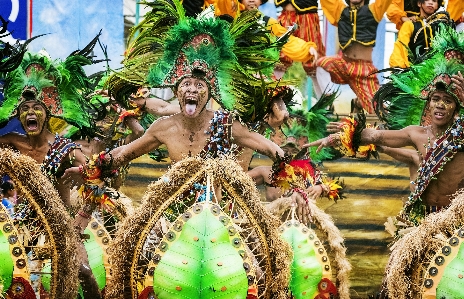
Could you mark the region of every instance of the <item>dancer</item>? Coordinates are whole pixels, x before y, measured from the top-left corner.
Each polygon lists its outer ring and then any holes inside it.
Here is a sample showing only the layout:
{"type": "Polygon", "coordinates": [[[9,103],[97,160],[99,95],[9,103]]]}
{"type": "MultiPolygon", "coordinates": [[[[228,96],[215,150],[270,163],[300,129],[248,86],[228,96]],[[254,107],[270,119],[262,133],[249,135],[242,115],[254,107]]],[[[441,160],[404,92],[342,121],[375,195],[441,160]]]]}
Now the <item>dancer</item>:
{"type": "MultiPolygon", "coordinates": [[[[167,297],[171,289],[181,293],[194,290],[189,287],[190,283],[179,278],[167,281],[150,278],[152,272],[142,272],[144,267],[150,267],[150,261],[143,262],[144,257],[140,255],[144,241],[152,233],[160,234],[164,231],[156,226],[161,221],[177,222],[196,200],[195,191],[203,185],[209,188],[209,183],[205,183],[205,176],[196,174],[210,168],[207,177],[228,178],[214,181],[223,186],[222,190],[214,188],[211,196],[231,216],[250,220],[237,224],[245,229],[255,231],[261,226],[273,243],[264,240],[260,232],[247,234],[246,239],[250,238],[264,242],[262,247],[246,247],[241,258],[259,256],[258,263],[248,264],[252,267],[260,267],[261,258],[272,263],[262,263],[273,276],[262,276],[260,270],[252,271],[247,265],[250,285],[242,286],[249,295],[255,294],[255,280],[261,292],[268,292],[271,298],[282,298],[286,295],[283,286],[288,283],[285,245],[275,238],[274,218],[265,213],[255,196],[257,192],[250,179],[238,166],[225,158],[234,152],[237,146],[251,148],[276,160],[284,154],[279,147],[256,132],[250,132],[248,128],[234,118],[232,112],[207,110],[206,105],[209,100],[214,100],[226,109],[233,107],[236,99],[250,96],[246,88],[255,89],[258,101],[247,107],[243,107],[250,119],[256,114],[266,114],[261,107],[266,107],[268,84],[263,84],[262,78],[256,78],[259,69],[270,61],[267,50],[272,46],[263,37],[268,33],[257,24],[258,12],[244,12],[232,24],[216,18],[209,18],[207,13],[198,19],[184,18],[181,9],[177,16],[172,16],[173,5],[168,2],[158,1],[151,4],[157,13],[144,26],[156,36],[165,36],[160,42],[163,47],[154,63],[149,71],[148,79],[150,86],[172,88],[178,99],[181,112],[155,121],[143,136],[128,144],[97,156],[95,161],[84,166],[67,169],[63,177],[69,182],[82,176],[89,181],[110,176],[112,170],[145,153],[166,144],[172,162],[177,162],[167,174],[153,185],[151,190],[166,190],[165,204],[158,205],[160,198],[156,195],[143,203],[143,207],[122,225],[120,234],[116,236],[112,259],[116,263],[113,272],[115,284],[109,288],[110,296],[121,296],[122,292],[140,293],[126,279],[135,275],[146,275],[145,288],[149,293],[149,283],[159,298],[167,297]],[[153,32],[162,28],[149,27],[150,22],[158,24],[161,12],[165,12],[176,23],[166,32],[153,32]],[[244,195],[244,201],[227,203],[227,199],[238,193],[244,195]],[[254,47],[233,41],[248,39],[254,47]],[[269,247],[269,253],[256,254],[253,249],[258,251],[269,247]],[[127,254],[119,255],[120,250],[125,250],[127,254]],[[235,186],[228,190],[229,182],[235,186]],[[250,209],[254,213],[243,214],[250,209]],[[253,218],[259,214],[259,221],[253,218]],[[127,263],[128,259],[136,262],[127,263]],[[136,242],[132,238],[142,240],[136,242]]],[[[214,291],[233,292],[237,286],[231,281],[217,278],[213,272],[205,283],[214,284],[200,293],[214,291]]],[[[109,86],[119,86],[118,80],[131,75],[133,65],[129,56],[127,66],[109,86]]],[[[164,248],[155,245],[145,250],[153,250],[154,264],[158,255],[163,265],[169,253],[157,253],[164,248]]],[[[175,234],[181,238],[190,220],[184,217],[186,224],[175,234]]],[[[187,255],[183,264],[187,267],[195,267],[187,255]]],[[[153,267],[155,276],[163,267],[153,267]]],[[[174,255],[175,245],[166,251],[174,255]]],[[[118,98],[117,90],[109,90],[118,98]]],[[[174,1],[175,8],[179,11],[178,2],[174,1]]],[[[196,279],[207,279],[195,274],[196,279]]],[[[221,262],[215,266],[227,266],[221,262]]],[[[162,238],[171,238],[163,233],[162,238]]]]}
{"type": "MultiPolygon", "coordinates": [[[[406,21],[410,21],[414,22],[418,21],[420,12],[418,8],[422,5],[417,5],[417,1],[413,0],[392,0],[392,2],[388,9],[386,14],[388,19],[392,22],[396,24],[396,29],[400,30],[402,26],[406,21]]],[[[454,20],[457,24],[459,22],[464,11],[464,2],[457,0],[449,0],[446,9],[450,16],[450,19],[454,20]]],[[[438,0],[438,7],[444,7],[444,1],[438,0]]]]}
{"type": "Polygon", "coordinates": [[[369,4],[369,0],[346,0],[346,4],[343,0],[330,1],[332,0],[321,0],[321,5],[325,15],[331,24],[338,27],[338,37],[342,53],[334,57],[322,57],[317,60],[316,65],[321,68],[330,73],[332,82],[339,84],[348,84],[357,97],[354,101],[355,108],[353,112],[358,112],[364,109],[369,113],[374,113],[371,99],[380,86],[377,78],[374,73],[377,71],[372,62],[372,53],[376,38],[376,32],[378,25],[392,0],[387,0],[375,1],[375,3],[369,4]],[[363,31],[358,29],[363,27],[363,31]]]}
{"type": "MultiPolygon", "coordinates": [[[[293,34],[298,37],[307,42],[314,42],[317,48],[317,55],[312,55],[319,58],[325,56],[325,48],[320,30],[320,24],[318,12],[318,0],[303,1],[297,0],[273,0],[276,6],[282,7],[282,11],[278,18],[279,23],[284,27],[289,27],[295,24],[299,27],[293,34]]],[[[320,98],[324,90],[320,86],[316,74],[316,67],[313,61],[310,60],[303,63],[303,67],[308,77],[308,85],[314,87],[316,98],[320,98]]],[[[282,50],[280,60],[283,64],[284,72],[294,61],[298,61],[284,51],[282,50]]],[[[308,89],[308,97],[311,98],[312,90],[308,89]]]]}
{"type": "Polygon", "coordinates": [[[436,0],[417,0],[417,5],[419,8],[419,15],[416,21],[408,21],[403,24],[398,34],[398,38],[395,43],[393,52],[390,57],[390,67],[396,67],[405,68],[410,66],[410,61],[414,61],[423,55],[431,49],[433,36],[438,34],[439,26],[440,23],[446,24],[452,26],[448,13],[438,12],[439,6],[436,0]],[[409,51],[413,57],[408,54],[409,51]]]}
{"type": "MultiPolygon", "coordinates": [[[[87,79],[83,70],[82,65],[91,64],[92,60],[88,56],[96,42],[97,36],[87,47],[70,55],[59,67],[53,63],[50,58],[43,54],[26,53],[19,68],[9,73],[6,78],[7,82],[5,89],[5,100],[2,104],[0,111],[0,123],[7,122],[13,117],[19,117],[22,126],[27,135],[10,133],[0,137],[0,146],[5,147],[10,147],[34,159],[41,167],[44,173],[54,185],[66,207],[70,208],[70,188],[72,184],[64,183],[61,177],[65,168],[86,164],[86,160],[78,145],[70,140],[51,133],[49,129],[50,119],[55,118],[61,118],[79,128],[85,134],[90,134],[94,130],[92,117],[88,112],[92,110],[84,100],[80,93],[88,87],[86,85],[87,79]]],[[[100,298],[100,293],[88,265],[85,249],[81,248],[81,258],[80,278],[84,287],[84,293],[93,298],[100,298]]],[[[77,215],[76,226],[82,215],[77,215]]]]}
{"type": "MultiPolygon", "coordinates": [[[[263,14],[262,20],[267,28],[269,29],[274,36],[279,37],[283,35],[295,24],[298,26],[291,36],[289,36],[288,41],[282,48],[281,53],[281,61],[285,61],[285,69],[289,67],[294,62],[292,61],[302,62],[306,72],[310,76],[315,77],[314,63],[317,58],[325,55],[325,50],[320,35],[318,21],[310,23],[306,28],[300,28],[301,22],[281,24],[282,20],[278,21],[263,14]],[[305,38],[298,35],[301,32],[309,31],[314,36],[308,35],[305,38]],[[315,26],[318,33],[315,36],[312,31],[312,27],[315,26]],[[320,45],[316,44],[320,41],[320,45]]],[[[268,1],[254,0],[240,0],[240,3],[243,4],[245,10],[259,9],[257,8],[268,1]]],[[[311,16],[315,12],[309,12],[304,15],[311,16]]],[[[305,17],[300,15],[300,19],[305,17]]],[[[315,14],[317,17],[317,9],[315,14]]],[[[321,94],[317,93],[319,97],[321,94]]],[[[312,20],[314,18],[308,18],[312,20]]]]}
{"type": "MultiPolygon", "coordinates": [[[[458,64],[453,60],[447,61],[441,53],[417,66],[412,66],[412,70],[406,73],[392,75],[395,84],[407,92],[426,101],[430,112],[432,124],[424,127],[418,126],[409,126],[400,130],[384,130],[364,129],[360,135],[361,144],[371,143],[393,147],[414,146],[423,158],[415,184],[415,190],[410,196],[403,210],[402,216],[405,220],[417,225],[423,219],[426,214],[440,210],[449,205],[451,196],[461,187],[464,174],[456,169],[464,157],[460,151],[463,131],[461,123],[460,109],[463,105],[464,97],[464,65],[458,64]]],[[[305,146],[312,146],[319,145],[318,149],[327,146],[335,146],[341,142],[342,147],[348,146],[355,137],[345,133],[335,133],[326,138],[311,143],[305,146]]]]}

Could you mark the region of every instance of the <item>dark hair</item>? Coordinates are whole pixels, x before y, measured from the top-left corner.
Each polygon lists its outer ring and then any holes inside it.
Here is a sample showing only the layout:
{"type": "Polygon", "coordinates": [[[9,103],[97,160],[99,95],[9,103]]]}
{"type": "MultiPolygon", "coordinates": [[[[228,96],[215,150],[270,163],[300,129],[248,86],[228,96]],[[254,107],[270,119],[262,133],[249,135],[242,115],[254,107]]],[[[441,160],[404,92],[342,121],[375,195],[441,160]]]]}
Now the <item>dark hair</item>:
{"type": "MultiPolygon", "coordinates": [[[[364,3],[364,5],[368,5],[370,1],[371,0],[365,0],[364,3]]],[[[350,5],[350,0],[345,0],[346,4],[349,5],[350,5]]]]}
{"type": "Polygon", "coordinates": [[[16,189],[15,188],[13,183],[9,181],[6,181],[2,183],[0,187],[1,189],[4,194],[9,191],[12,190],[16,189]]]}
{"type": "MultiPolygon", "coordinates": [[[[410,0],[410,2],[412,7],[416,7],[418,3],[425,3],[426,0],[410,0]]],[[[443,5],[444,7],[444,0],[437,0],[438,4],[438,8],[442,7],[443,5]]]]}
{"type": "MultiPolygon", "coordinates": [[[[265,4],[265,2],[266,4],[268,0],[261,0],[261,5],[265,4]]],[[[242,1],[244,0],[239,0],[240,3],[244,2],[242,1]]]]}

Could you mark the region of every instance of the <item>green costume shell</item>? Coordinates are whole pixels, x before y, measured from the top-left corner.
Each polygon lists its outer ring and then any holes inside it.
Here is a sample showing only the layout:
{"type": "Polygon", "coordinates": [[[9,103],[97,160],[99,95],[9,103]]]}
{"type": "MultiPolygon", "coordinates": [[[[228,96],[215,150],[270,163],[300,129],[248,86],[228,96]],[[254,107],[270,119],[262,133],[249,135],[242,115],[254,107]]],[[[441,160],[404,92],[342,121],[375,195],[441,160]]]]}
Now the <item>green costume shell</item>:
{"type": "Polygon", "coordinates": [[[464,287],[464,246],[462,246],[464,239],[464,229],[462,226],[436,254],[432,260],[426,273],[426,276],[424,281],[422,298],[440,298],[445,299],[462,298],[462,295],[464,287]]]}
{"type": "Polygon", "coordinates": [[[329,298],[330,294],[337,295],[337,290],[335,286],[332,282],[332,270],[330,264],[329,258],[321,242],[317,236],[315,231],[302,224],[297,220],[288,220],[280,227],[281,237],[291,245],[293,252],[293,259],[291,267],[291,279],[289,285],[292,294],[296,299],[305,298],[329,298]]]}

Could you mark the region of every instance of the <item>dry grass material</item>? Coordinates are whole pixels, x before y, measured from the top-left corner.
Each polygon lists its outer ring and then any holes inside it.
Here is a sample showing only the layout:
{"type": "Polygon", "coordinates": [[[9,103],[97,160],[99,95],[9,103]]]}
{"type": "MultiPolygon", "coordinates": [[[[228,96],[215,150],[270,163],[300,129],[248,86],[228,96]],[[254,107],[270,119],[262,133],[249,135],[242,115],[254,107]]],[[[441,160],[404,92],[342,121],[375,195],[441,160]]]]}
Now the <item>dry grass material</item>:
{"type": "Polygon", "coordinates": [[[0,173],[8,175],[13,181],[19,193],[26,197],[31,207],[37,214],[37,218],[45,228],[50,246],[51,264],[50,298],[59,299],[77,298],[78,282],[78,261],[76,257],[76,251],[78,239],[75,231],[72,226],[72,221],[66,210],[65,206],[51,183],[42,173],[39,167],[35,161],[29,157],[17,153],[8,149],[0,149],[0,173]]]}
{"type": "Polygon", "coordinates": [[[457,228],[461,227],[464,223],[464,191],[459,191],[455,195],[449,207],[445,210],[428,215],[418,227],[405,235],[395,243],[385,272],[385,284],[388,290],[389,298],[408,299],[421,297],[420,293],[423,283],[424,276],[423,273],[428,267],[429,263],[436,253],[452,235],[457,228]]]}
{"type": "Polygon", "coordinates": [[[287,295],[287,287],[290,273],[291,253],[289,245],[279,237],[278,228],[280,224],[280,220],[268,213],[261,204],[259,193],[251,179],[234,160],[224,158],[203,160],[199,158],[186,158],[172,166],[163,177],[149,185],[140,205],[131,216],[125,218],[115,237],[114,242],[110,250],[110,259],[113,265],[113,277],[107,286],[107,298],[137,298],[138,289],[134,281],[135,268],[144,240],[161,216],[174,200],[190,189],[193,183],[203,180],[206,174],[214,178],[214,182],[221,185],[235,199],[235,203],[246,213],[248,220],[264,238],[266,244],[262,244],[268,255],[268,269],[266,275],[266,294],[260,298],[284,299],[287,295]]]}
{"type": "Polygon", "coordinates": [[[346,257],[346,248],[344,245],[344,239],[341,233],[334,223],[330,215],[318,208],[313,200],[308,200],[309,205],[313,221],[318,228],[322,231],[325,236],[325,240],[328,242],[331,254],[333,257],[334,268],[336,269],[337,287],[340,299],[349,299],[350,297],[349,291],[350,285],[349,278],[349,274],[351,270],[351,265],[346,257]]]}

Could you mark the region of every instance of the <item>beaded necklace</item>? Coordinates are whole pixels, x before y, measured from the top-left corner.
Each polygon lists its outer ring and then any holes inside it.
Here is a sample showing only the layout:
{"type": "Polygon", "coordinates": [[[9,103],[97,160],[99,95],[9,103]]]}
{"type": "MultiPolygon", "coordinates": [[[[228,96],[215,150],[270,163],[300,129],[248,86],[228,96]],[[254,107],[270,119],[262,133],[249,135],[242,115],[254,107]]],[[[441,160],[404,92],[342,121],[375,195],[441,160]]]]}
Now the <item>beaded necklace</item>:
{"type": "Polygon", "coordinates": [[[447,162],[453,159],[454,155],[459,151],[464,150],[464,129],[462,125],[463,117],[461,116],[446,130],[442,136],[436,139],[432,146],[428,145],[426,155],[419,168],[417,179],[413,183],[416,187],[414,191],[409,197],[407,202],[403,210],[411,221],[417,224],[425,217],[425,208],[421,196],[429,184],[431,180],[436,178],[436,175],[440,173],[447,162]]]}
{"type": "MultiPolygon", "coordinates": [[[[53,181],[55,181],[60,167],[65,157],[69,155],[71,151],[77,148],[80,148],[80,146],[69,139],[63,138],[57,135],[56,133],[54,142],[50,146],[49,150],[47,153],[41,166],[42,171],[47,177],[53,181]]],[[[71,165],[73,157],[70,156],[71,165]]]]}
{"type": "Polygon", "coordinates": [[[207,144],[201,152],[199,156],[205,159],[210,158],[215,158],[221,155],[226,155],[231,153],[235,153],[239,150],[238,146],[232,143],[232,132],[231,128],[232,124],[232,119],[228,112],[220,111],[219,110],[214,112],[213,118],[210,121],[210,128],[204,132],[211,134],[207,140],[207,144]]]}

